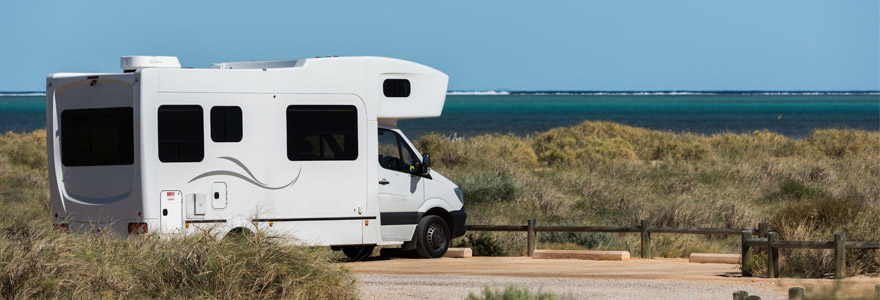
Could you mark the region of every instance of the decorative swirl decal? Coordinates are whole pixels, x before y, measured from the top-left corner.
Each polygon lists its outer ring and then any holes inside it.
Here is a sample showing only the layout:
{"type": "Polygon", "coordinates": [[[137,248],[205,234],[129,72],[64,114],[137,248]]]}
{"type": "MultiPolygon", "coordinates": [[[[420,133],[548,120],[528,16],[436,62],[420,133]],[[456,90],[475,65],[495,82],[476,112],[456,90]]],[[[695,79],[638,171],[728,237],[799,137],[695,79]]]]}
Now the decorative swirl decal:
{"type": "Polygon", "coordinates": [[[269,185],[257,179],[249,169],[243,163],[236,159],[231,157],[217,157],[220,159],[228,160],[243,169],[248,176],[231,171],[219,170],[221,171],[212,171],[201,174],[195,177],[188,182],[189,183],[205,177],[224,175],[236,177],[262,188],[272,190],[276,190],[285,188],[291,186],[297,182],[301,174],[302,168],[301,166],[295,178],[290,182],[284,185],[275,187],[269,185]]]}

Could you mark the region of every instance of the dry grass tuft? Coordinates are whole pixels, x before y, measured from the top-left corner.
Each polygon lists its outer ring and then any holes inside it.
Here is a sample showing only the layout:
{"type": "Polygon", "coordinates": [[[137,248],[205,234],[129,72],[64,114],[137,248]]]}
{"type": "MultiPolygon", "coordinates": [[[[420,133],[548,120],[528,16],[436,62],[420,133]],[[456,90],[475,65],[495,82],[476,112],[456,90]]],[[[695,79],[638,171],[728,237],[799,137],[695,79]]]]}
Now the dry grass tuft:
{"type": "Polygon", "coordinates": [[[348,299],[357,297],[354,279],[348,271],[330,262],[327,250],[282,245],[277,238],[259,232],[244,238],[220,240],[206,234],[175,238],[159,238],[153,235],[133,238],[119,238],[109,233],[76,235],[54,231],[50,221],[44,130],[29,133],[0,135],[0,299],[61,298],[88,299],[137,298],[175,298],[272,299],[282,298],[307,299],[348,299]]]}
{"type": "Polygon", "coordinates": [[[283,246],[261,232],[241,239],[220,239],[204,234],[179,238],[161,238],[152,235],[138,238],[118,238],[109,234],[75,235],[57,232],[44,226],[34,225],[18,235],[3,235],[0,239],[0,297],[5,299],[28,298],[183,298],[269,299],[284,298],[311,299],[344,299],[357,297],[352,277],[339,266],[330,263],[325,251],[303,247],[283,246]]]}

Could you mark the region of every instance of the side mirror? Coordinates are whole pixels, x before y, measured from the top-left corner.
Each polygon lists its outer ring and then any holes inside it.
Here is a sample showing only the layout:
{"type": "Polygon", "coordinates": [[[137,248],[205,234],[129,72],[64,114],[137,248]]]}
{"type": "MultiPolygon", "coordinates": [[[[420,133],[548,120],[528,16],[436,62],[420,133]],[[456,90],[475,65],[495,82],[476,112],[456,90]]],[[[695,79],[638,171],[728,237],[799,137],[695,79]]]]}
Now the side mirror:
{"type": "Polygon", "coordinates": [[[414,166],[412,166],[410,172],[414,175],[422,176],[431,174],[430,173],[430,156],[427,154],[423,154],[422,161],[423,162],[416,162],[414,166]]]}
{"type": "Polygon", "coordinates": [[[427,154],[423,154],[422,162],[417,162],[412,166],[410,166],[409,173],[415,175],[419,176],[430,175],[430,156],[427,154]]]}
{"type": "Polygon", "coordinates": [[[426,173],[427,172],[431,165],[430,160],[430,155],[428,154],[423,154],[422,160],[422,164],[425,169],[426,173]]]}

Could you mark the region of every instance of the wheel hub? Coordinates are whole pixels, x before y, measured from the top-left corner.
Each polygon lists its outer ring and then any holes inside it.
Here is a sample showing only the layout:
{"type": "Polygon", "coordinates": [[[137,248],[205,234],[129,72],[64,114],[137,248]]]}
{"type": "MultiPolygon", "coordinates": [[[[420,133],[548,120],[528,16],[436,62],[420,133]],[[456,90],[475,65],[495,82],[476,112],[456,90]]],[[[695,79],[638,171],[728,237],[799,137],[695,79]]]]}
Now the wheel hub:
{"type": "Polygon", "coordinates": [[[432,224],[427,231],[427,237],[428,245],[430,249],[436,251],[441,249],[446,245],[445,233],[444,229],[440,226],[436,224],[432,224]]]}

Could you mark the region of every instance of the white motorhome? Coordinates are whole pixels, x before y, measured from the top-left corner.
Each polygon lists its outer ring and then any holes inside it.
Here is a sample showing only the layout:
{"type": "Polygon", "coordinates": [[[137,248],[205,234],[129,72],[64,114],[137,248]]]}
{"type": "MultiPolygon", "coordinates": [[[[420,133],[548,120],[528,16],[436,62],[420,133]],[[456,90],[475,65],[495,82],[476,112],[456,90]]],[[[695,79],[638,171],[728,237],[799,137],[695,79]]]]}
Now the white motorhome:
{"type": "Polygon", "coordinates": [[[430,169],[429,155],[422,155],[396,126],[397,120],[441,116],[449,76],[432,68],[412,62],[381,57],[331,57],[273,61],[215,63],[208,69],[181,68],[176,57],[122,57],[122,73],[106,74],[56,73],[47,77],[47,137],[53,222],[59,227],[79,232],[102,225],[124,235],[156,232],[164,235],[183,234],[210,229],[224,233],[261,228],[294,236],[297,244],[330,246],[355,259],[369,254],[375,245],[399,245],[424,257],[443,256],[452,238],[464,235],[466,215],[460,190],[453,182],[430,169]]]}

